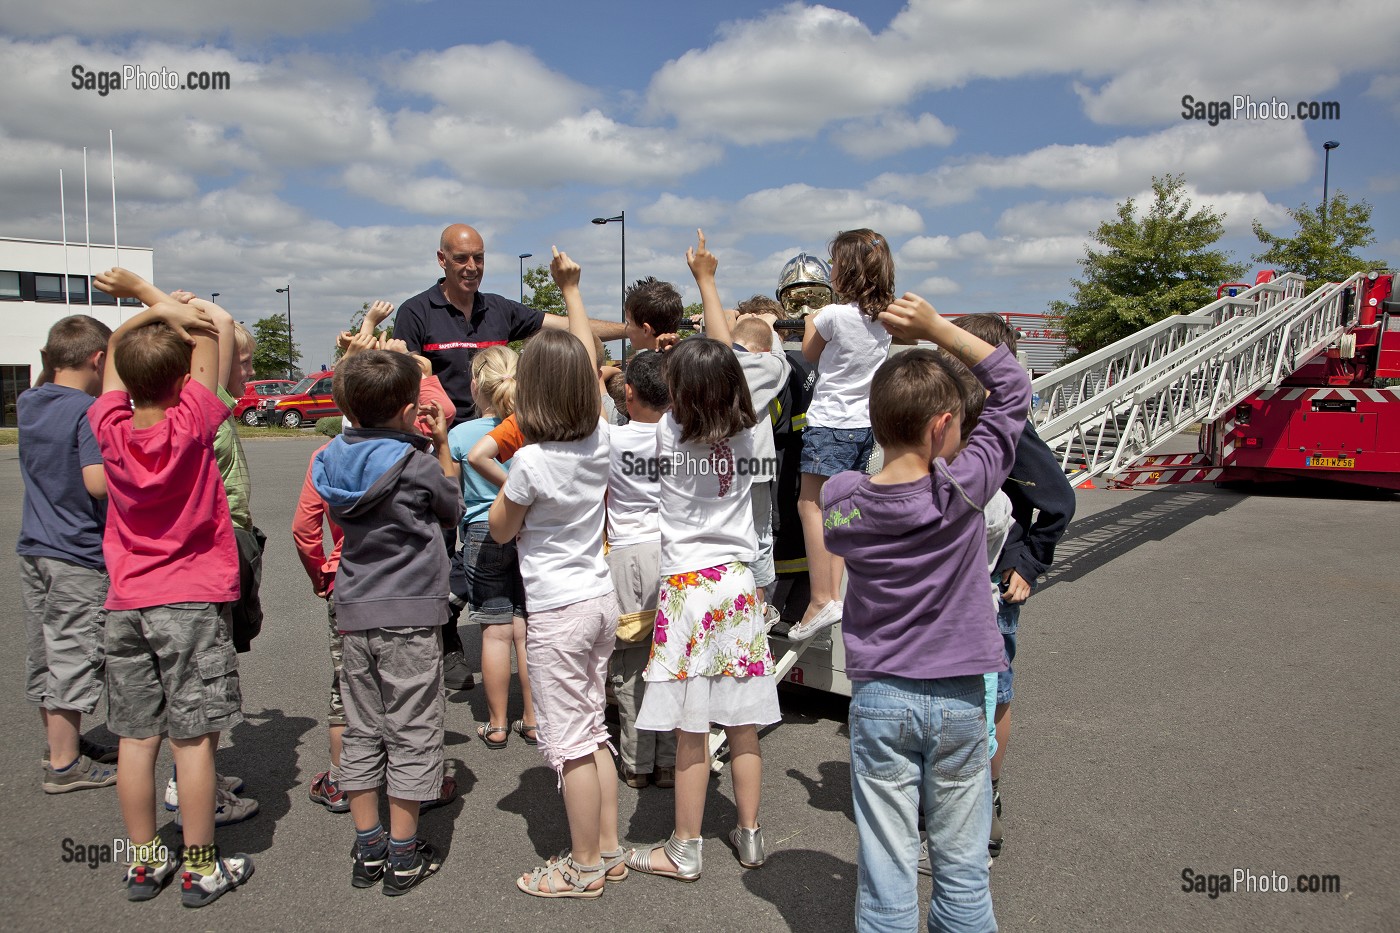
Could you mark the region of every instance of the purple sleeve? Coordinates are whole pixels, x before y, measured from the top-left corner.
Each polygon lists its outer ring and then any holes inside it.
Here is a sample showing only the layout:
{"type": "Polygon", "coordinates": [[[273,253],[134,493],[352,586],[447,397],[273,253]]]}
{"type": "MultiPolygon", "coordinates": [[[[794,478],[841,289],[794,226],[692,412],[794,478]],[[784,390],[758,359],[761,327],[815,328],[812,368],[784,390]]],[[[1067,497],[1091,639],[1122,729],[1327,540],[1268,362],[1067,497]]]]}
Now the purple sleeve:
{"type": "Polygon", "coordinates": [[[1015,461],[1016,445],[1025,424],[1031,398],[1029,376],[1004,344],[971,369],[989,392],[982,415],[972,432],[967,446],[951,464],[939,464],[939,468],[961,488],[965,496],[979,509],[985,507],[1006,480],[1015,461]]]}

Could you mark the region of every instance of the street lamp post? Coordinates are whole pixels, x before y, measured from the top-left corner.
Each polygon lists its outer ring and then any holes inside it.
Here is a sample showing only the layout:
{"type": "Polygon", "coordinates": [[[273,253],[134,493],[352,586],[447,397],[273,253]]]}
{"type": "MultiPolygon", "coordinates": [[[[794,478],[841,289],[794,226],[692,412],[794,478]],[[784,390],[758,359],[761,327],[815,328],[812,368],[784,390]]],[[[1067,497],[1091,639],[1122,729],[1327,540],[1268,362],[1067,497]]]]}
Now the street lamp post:
{"type": "Polygon", "coordinates": [[[520,266],[520,301],[523,305],[523,263],[525,258],[531,258],[533,254],[529,253],[519,254],[520,266]]]}
{"type": "Polygon", "coordinates": [[[288,380],[294,379],[294,356],[292,336],[291,290],[290,283],[284,288],[280,288],[276,289],[277,293],[286,293],[287,311],[288,335],[288,380]]]}
{"type": "Polygon", "coordinates": [[[215,293],[211,293],[211,301],[215,300],[219,297],[221,293],[213,292],[215,293]]]}
{"type": "Polygon", "coordinates": [[[1324,194],[1322,206],[1322,220],[1325,234],[1327,223],[1328,199],[1328,177],[1330,165],[1330,151],[1340,146],[1340,141],[1330,140],[1323,143],[1324,153],[1324,194]]]}
{"type": "MultiPolygon", "coordinates": [[[[626,285],[625,260],[625,210],[616,216],[607,218],[597,217],[592,219],[592,223],[598,225],[605,225],[612,222],[619,222],[621,231],[621,298],[622,316],[621,320],[625,323],[625,307],[626,285]]],[[[625,361],[627,356],[627,341],[625,335],[622,340],[622,360],[625,361]]]]}

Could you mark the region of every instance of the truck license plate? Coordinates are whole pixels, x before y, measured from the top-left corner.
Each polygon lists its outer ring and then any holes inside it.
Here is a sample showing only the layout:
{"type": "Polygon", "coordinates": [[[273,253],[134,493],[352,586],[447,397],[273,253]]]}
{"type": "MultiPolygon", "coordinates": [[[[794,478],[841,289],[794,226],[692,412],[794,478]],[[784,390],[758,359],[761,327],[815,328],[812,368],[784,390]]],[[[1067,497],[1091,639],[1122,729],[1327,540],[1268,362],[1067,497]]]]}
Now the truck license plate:
{"type": "Polygon", "coordinates": [[[1346,469],[1355,469],[1355,458],[1326,457],[1312,456],[1307,458],[1305,466],[1317,468],[1346,469]]]}

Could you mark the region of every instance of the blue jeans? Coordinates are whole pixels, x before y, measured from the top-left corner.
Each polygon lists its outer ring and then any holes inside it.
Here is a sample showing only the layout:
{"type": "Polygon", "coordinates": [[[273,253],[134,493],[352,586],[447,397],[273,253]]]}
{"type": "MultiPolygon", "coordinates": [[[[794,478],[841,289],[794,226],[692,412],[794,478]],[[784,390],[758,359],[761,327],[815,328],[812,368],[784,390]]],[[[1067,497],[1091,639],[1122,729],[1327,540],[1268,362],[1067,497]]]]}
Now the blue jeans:
{"type": "Polygon", "coordinates": [[[993,815],[982,675],[931,680],[891,677],[853,683],[849,720],[854,807],[859,839],[856,923],[857,931],[916,931],[918,927],[917,863],[919,859],[918,808],[922,794],[933,877],[933,894],[927,920],[928,931],[995,931],[987,863],[987,843],[993,815]]]}

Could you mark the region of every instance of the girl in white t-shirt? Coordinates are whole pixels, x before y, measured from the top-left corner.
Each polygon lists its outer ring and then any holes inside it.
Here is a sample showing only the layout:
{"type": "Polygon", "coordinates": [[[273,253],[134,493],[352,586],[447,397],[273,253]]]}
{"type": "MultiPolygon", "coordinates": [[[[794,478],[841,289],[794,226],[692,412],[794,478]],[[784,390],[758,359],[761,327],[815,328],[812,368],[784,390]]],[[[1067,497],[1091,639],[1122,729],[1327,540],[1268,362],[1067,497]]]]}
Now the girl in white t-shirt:
{"type": "Polygon", "coordinates": [[[894,299],[894,264],[886,238],[865,228],[839,233],[830,244],[832,288],[840,303],[829,304],[807,319],[801,348],[807,361],[817,364],[817,378],[804,429],[798,511],[803,530],[810,584],[810,600],[800,623],[793,627],[788,637],[802,641],[841,620],[840,585],[845,562],[825,549],[820,494],[826,479],[843,471],[865,470],[874,447],[868,403],[872,377],[887,355],[892,336],[876,318],[894,299]]]}
{"type": "Polygon", "coordinates": [[[578,288],[579,267],[556,249],[551,270],[569,309],[569,333],[544,328],[527,342],[518,366],[516,416],[527,445],[516,451],[508,477],[489,511],[490,535],[501,544],[516,538],[529,618],[526,643],[529,675],[536,712],[538,748],[561,780],[572,845],[569,854],[517,879],[519,890],[538,897],[594,898],[602,895],[606,880],[621,880],[627,873],[617,835],[617,777],[604,720],[606,671],[614,643],[619,608],[603,553],[604,505],[609,469],[609,428],[602,420],[597,366],[578,288]]]}
{"type": "Polygon", "coordinates": [[[645,694],[637,723],[638,729],[677,731],[674,833],[665,842],[632,851],[627,864],[635,870],[694,882],[701,874],[703,841],[700,834],[709,774],[708,740],[711,723],[724,727],[729,741],[738,825],[729,836],[744,867],[757,867],[765,859],[758,817],[762,770],[757,727],[780,720],[773,662],[749,564],[758,554],[750,500],[752,482],[769,475],[754,450],[756,417],[744,375],[732,348],[709,338],[691,337],[667,355],[666,376],[673,407],[659,422],[657,452],[660,475],[661,585],[645,694]]]}

